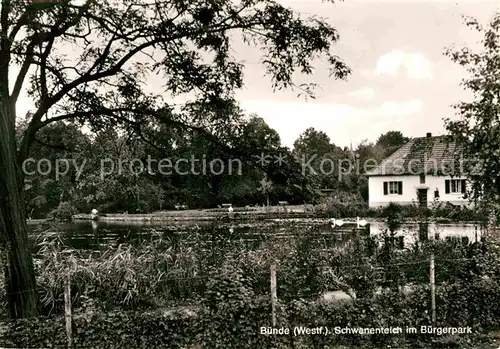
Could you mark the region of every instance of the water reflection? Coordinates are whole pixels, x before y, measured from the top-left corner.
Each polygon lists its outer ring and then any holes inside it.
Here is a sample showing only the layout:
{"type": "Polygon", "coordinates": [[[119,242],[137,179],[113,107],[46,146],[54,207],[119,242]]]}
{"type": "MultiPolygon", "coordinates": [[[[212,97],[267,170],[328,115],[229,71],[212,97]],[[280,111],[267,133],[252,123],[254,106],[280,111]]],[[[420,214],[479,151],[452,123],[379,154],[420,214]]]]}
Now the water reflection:
{"type": "MultiPolygon", "coordinates": [[[[449,224],[429,223],[413,223],[411,224],[403,224],[394,232],[394,236],[402,239],[402,245],[405,247],[410,246],[418,242],[425,242],[431,239],[454,241],[458,243],[467,244],[480,241],[484,234],[484,229],[481,224],[475,223],[449,224]]],[[[375,222],[370,224],[370,236],[378,236],[387,232],[387,226],[382,222],[375,222]]]]}
{"type": "MultiPolygon", "coordinates": [[[[400,249],[411,246],[418,242],[425,242],[431,239],[443,239],[462,244],[468,244],[480,240],[483,235],[483,228],[477,224],[447,224],[425,223],[403,224],[390,235],[388,225],[382,222],[373,222],[357,229],[355,224],[345,224],[333,226],[328,222],[301,221],[283,222],[276,224],[269,222],[237,224],[233,223],[226,225],[214,222],[189,222],[185,221],[169,223],[161,222],[118,222],[84,221],[53,225],[49,227],[52,231],[59,232],[63,240],[72,247],[82,249],[100,249],[104,245],[116,245],[122,243],[140,243],[146,240],[162,238],[176,245],[180,242],[187,245],[192,239],[193,231],[200,232],[202,240],[212,243],[225,244],[235,242],[241,243],[256,249],[265,240],[271,236],[284,242],[295,236],[310,236],[317,247],[323,249],[338,248],[352,242],[354,236],[365,238],[372,237],[380,243],[386,242],[400,249]]],[[[48,226],[35,225],[30,227],[33,231],[42,232],[47,230],[48,226]]]]}

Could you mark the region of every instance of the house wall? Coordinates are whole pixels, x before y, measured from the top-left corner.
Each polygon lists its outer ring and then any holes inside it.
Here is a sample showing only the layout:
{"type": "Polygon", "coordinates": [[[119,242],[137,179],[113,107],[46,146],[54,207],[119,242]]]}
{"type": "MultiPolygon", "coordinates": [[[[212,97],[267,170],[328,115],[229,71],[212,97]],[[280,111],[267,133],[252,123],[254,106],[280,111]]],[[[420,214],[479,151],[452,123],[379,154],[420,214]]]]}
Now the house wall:
{"type": "MultiPolygon", "coordinates": [[[[374,208],[386,206],[391,202],[399,204],[412,204],[418,202],[417,195],[417,186],[420,186],[420,177],[415,174],[410,176],[373,176],[369,177],[369,207],[374,208]],[[383,183],[387,181],[403,181],[403,195],[394,194],[384,195],[383,183]]],[[[431,176],[427,175],[425,179],[425,184],[429,187],[427,196],[428,206],[434,201],[434,192],[437,188],[440,194],[439,201],[451,203],[455,205],[468,205],[469,201],[463,198],[462,192],[457,194],[453,193],[445,194],[445,180],[453,178],[446,176],[431,176]]]]}

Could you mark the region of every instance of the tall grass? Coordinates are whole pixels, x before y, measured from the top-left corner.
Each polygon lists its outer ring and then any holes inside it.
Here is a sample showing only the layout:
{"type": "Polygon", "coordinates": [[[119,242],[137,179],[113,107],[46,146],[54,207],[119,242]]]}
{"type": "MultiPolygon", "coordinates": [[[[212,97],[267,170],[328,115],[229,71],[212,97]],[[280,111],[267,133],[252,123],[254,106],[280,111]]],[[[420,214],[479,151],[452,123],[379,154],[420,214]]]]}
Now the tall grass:
{"type": "Polygon", "coordinates": [[[103,251],[91,251],[72,249],[65,245],[58,235],[41,238],[36,244],[35,262],[37,277],[44,313],[51,314],[63,311],[63,295],[65,282],[70,278],[74,304],[77,308],[84,301],[86,306],[105,308],[118,306],[128,308],[164,306],[184,299],[195,299],[200,297],[200,287],[198,277],[200,273],[200,268],[194,248],[186,246],[174,247],[172,243],[159,237],[150,241],[144,241],[138,245],[120,244],[116,246],[109,246],[103,251]]]}

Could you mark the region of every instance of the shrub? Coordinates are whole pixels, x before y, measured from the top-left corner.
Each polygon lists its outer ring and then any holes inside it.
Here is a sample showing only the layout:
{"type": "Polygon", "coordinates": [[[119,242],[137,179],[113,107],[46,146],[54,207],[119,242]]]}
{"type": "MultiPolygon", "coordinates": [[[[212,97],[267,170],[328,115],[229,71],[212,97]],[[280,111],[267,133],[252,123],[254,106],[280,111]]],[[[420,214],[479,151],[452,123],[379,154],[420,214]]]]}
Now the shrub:
{"type": "MultiPolygon", "coordinates": [[[[199,330],[197,326],[196,317],[187,317],[177,313],[171,313],[165,314],[162,310],[151,312],[100,312],[89,314],[82,314],[74,317],[73,341],[75,348],[184,348],[195,343],[199,330]]],[[[67,347],[67,340],[64,317],[25,319],[10,322],[1,346],[25,348],[46,348],[53,347],[60,348],[67,347]]]]}
{"type": "Polygon", "coordinates": [[[223,275],[214,274],[207,286],[207,291],[203,303],[205,310],[201,318],[201,325],[205,330],[202,336],[203,348],[276,348],[275,336],[268,337],[260,334],[260,326],[271,326],[271,310],[270,297],[256,296],[248,281],[237,266],[227,266],[223,275]]]}
{"type": "Polygon", "coordinates": [[[358,195],[346,193],[340,193],[335,196],[329,196],[320,198],[318,204],[315,208],[315,212],[320,216],[329,217],[340,217],[344,218],[348,217],[365,216],[368,210],[367,203],[358,195]]]}
{"type": "Polygon", "coordinates": [[[387,206],[379,208],[372,208],[366,211],[366,215],[370,217],[385,218],[393,222],[399,222],[399,224],[408,219],[423,221],[433,218],[433,219],[455,221],[486,221],[486,215],[482,212],[474,208],[463,206],[452,205],[438,201],[433,201],[429,207],[420,207],[415,203],[408,205],[402,205],[392,202],[387,206]]]}
{"type": "Polygon", "coordinates": [[[72,203],[68,202],[61,202],[56,209],[53,210],[48,214],[48,218],[57,220],[58,221],[70,221],[72,218],[77,212],[76,208],[74,207],[72,203]]]}

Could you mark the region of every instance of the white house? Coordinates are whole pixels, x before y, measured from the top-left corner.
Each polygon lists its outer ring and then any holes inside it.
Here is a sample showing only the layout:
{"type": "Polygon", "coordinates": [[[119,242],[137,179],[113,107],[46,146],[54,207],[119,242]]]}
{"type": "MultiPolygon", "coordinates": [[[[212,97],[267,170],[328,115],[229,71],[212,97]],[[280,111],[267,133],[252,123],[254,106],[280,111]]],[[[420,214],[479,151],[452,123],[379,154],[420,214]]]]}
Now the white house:
{"type": "Polygon", "coordinates": [[[469,205],[466,192],[468,184],[465,177],[459,171],[461,160],[455,145],[444,136],[433,137],[429,132],[426,137],[414,138],[390,156],[382,161],[379,165],[367,172],[369,189],[369,206],[373,208],[386,206],[391,202],[399,204],[413,204],[417,203],[423,206],[429,206],[434,200],[455,205],[469,205]]]}

